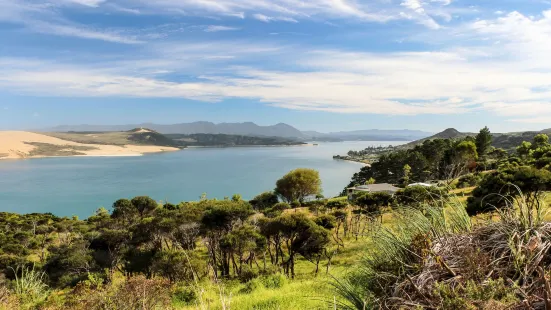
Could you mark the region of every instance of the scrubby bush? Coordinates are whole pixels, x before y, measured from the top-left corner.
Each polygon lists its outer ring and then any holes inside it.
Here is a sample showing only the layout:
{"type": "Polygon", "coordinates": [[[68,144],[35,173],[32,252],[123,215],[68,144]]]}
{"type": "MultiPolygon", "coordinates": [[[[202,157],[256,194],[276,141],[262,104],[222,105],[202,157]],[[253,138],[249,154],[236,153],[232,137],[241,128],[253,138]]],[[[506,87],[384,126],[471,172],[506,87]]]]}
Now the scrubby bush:
{"type": "Polygon", "coordinates": [[[338,198],[332,199],[327,202],[326,206],[328,209],[337,210],[341,210],[347,208],[349,205],[348,198],[346,197],[340,197],[338,198]]]}
{"type": "Polygon", "coordinates": [[[82,283],[77,286],[68,296],[67,308],[73,310],[101,310],[105,309],[132,310],[138,309],[143,310],[172,309],[171,300],[171,292],[170,283],[168,280],[157,278],[147,279],[143,276],[129,278],[129,279],[119,286],[113,284],[99,289],[90,287],[82,283]]]}
{"type": "Polygon", "coordinates": [[[273,192],[269,191],[271,192],[265,192],[256,196],[249,202],[253,207],[256,210],[261,212],[267,209],[271,208],[279,202],[278,196],[273,192]]]}
{"type": "Polygon", "coordinates": [[[191,304],[197,300],[197,294],[196,290],[192,287],[178,287],[173,290],[172,297],[173,301],[186,304],[191,304]]]}
{"type": "Polygon", "coordinates": [[[337,221],[335,217],[331,215],[320,215],[314,219],[314,221],[317,225],[329,230],[332,229],[336,227],[336,223],[337,221]]]}
{"type": "Polygon", "coordinates": [[[500,170],[487,174],[480,183],[478,187],[473,191],[472,196],[468,198],[467,210],[470,215],[482,213],[504,208],[510,204],[511,200],[523,194],[529,203],[534,203],[539,204],[541,201],[541,194],[545,191],[551,190],[551,172],[528,166],[519,166],[500,170]]]}
{"type": "Polygon", "coordinates": [[[286,210],[292,209],[291,208],[291,207],[288,203],[282,202],[275,204],[274,206],[266,210],[265,211],[264,213],[267,217],[274,218],[281,215],[286,210]]]}
{"type": "Polygon", "coordinates": [[[247,265],[243,265],[245,266],[242,266],[241,270],[238,276],[239,280],[243,283],[245,283],[249,282],[258,277],[258,274],[252,269],[247,265]]]}
{"type": "Polygon", "coordinates": [[[265,288],[270,289],[277,289],[281,288],[286,285],[288,281],[287,277],[280,273],[275,274],[263,277],[261,280],[265,288]]]}
{"type": "Polygon", "coordinates": [[[464,188],[476,186],[481,180],[481,177],[477,175],[473,174],[467,174],[467,175],[460,177],[458,180],[456,187],[461,189],[464,188]]]}
{"type": "Polygon", "coordinates": [[[443,208],[448,197],[448,192],[446,188],[436,187],[433,186],[429,187],[417,185],[418,186],[409,186],[397,192],[394,197],[394,202],[395,206],[400,207],[404,207],[423,208],[426,204],[438,205],[443,208]]]}
{"type": "Polygon", "coordinates": [[[21,309],[20,306],[18,298],[4,285],[0,283],[0,309],[5,310],[16,310],[21,309]]]}
{"type": "Polygon", "coordinates": [[[249,294],[257,290],[262,288],[263,286],[261,281],[257,279],[252,280],[244,284],[244,286],[240,291],[239,289],[239,293],[244,294],[249,294]]]}

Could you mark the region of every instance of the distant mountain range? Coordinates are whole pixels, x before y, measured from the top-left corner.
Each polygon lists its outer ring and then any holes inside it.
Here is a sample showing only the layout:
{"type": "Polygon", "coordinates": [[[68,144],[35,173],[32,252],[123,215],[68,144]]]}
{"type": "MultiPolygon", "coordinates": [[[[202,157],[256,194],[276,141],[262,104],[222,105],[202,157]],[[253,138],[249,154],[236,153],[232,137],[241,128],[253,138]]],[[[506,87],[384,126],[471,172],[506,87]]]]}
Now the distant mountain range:
{"type": "Polygon", "coordinates": [[[251,136],[273,136],[291,138],[298,138],[303,137],[302,132],[295,128],[289,125],[281,123],[271,126],[259,126],[252,122],[238,123],[223,123],[217,124],[210,122],[194,122],[192,123],[186,123],[166,125],[149,123],[140,124],[118,125],[111,126],[105,125],[79,125],[59,126],[43,130],[41,131],[64,132],[74,131],[77,132],[85,132],[89,131],[93,132],[110,131],[127,131],[136,128],[147,128],[163,134],[200,134],[198,133],[213,134],[244,135],[251,136]]]}
{"type": "MultiPolygon", "coordinates": [[[[524,141],[532,141],[536,135],[542,133],[550,135],[551,133],[551,129],[545,129],[540,131],[513,132],[507,133],[492,133],[493,138],[492,145],[497,148],[502,148],[509,151],[513,150],[524,141]]],[[[403,147],[414,147],[414,146],[422,143],[427,140],[439,139],[460,139],[469,136],[475,137],[477,133],[460,132],[452,127],[434,135],[408,143],[403,147]]]]}
{"type": "Polygon", "coordinates": [[[323,133],[312,131],[301,131],[292,126],[282,123],[270,126],[261,126],[251,122],[239,123],[222,123],[218,124],[202,121],[200,122],[174,124],[168,125],[148,123],[140,124],[118,125],[67,125],[38,130],[44,132],[102,132],[125,131],[131,130],[135,128],[147,128],[163,134],[221,134],[251,136],[292,138],[300,140],[329,141],[361,140],[366,141],[410,141],[424,138],[430,136],[432,133],[415,130],[378,130],[376,129],[341,132],[323,133]]]}

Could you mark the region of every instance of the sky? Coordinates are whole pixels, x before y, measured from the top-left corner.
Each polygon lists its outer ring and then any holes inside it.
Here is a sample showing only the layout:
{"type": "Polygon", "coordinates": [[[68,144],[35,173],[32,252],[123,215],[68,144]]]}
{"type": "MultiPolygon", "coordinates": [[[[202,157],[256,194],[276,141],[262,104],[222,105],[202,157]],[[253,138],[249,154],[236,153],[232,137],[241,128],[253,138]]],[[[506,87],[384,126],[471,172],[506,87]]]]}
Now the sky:
{"type": "Polygon", "coordinates": [[[252,121],[263,126],[283,122],[302,130],[333,131],[368,129],[415,129],[436,132],[451,127],[464,131],[476,131],[485,125],[495,132],[551,128],[551,1],[541,0],[153,0],[0,0],[0,130],[41,128],[59,125],[92,124],[176,123],[197,121],[238,122],[252,121]]]}

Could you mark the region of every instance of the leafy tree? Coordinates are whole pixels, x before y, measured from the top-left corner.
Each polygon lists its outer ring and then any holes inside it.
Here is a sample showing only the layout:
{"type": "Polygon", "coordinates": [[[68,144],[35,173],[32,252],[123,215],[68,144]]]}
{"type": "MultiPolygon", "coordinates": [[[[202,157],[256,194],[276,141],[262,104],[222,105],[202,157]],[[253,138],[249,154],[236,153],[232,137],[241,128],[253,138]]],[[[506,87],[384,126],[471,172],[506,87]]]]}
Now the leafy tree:
{"type": "Polygon", "coordinates": [[[249,202],[253,207],[255,210],[262,211],[268,209],[272,207],[279,202],[278,196],[277,196],[274,192],[270,191],[269,192],[265,192],[256,196],[249,202]]]}
{"type": "Polygon", "coordinates": [[[376,192],[374,193],[362,193],[357,196],[354,201],[355,204],[360,207],[360,212],[372,216],[381,214],[381,208],[389,206],[393,197],[390,194],[382,192],[376,192]]]}
{"type": "Polygon", "coordinates": [[[158,207],[158,203],[154,200],[152,198],[145,196],[138,196],[140,197],[136,197],[131,200],[132,205],[136,208],[141,218],[148,214],[154,210],[158,207]]]}
{"type": "Polygon", "coordinates": [[[524,195],[527,202],[531,205],[540,208],[541,192],[551,190],[551,171],[538,169],[530,166],[518,166],[496,171],[485,176],[478,187],[473,192],[472,197],[468,197],[467,212],[472,215],[490,211],[508,206],[513,198],[524,195]]]}
{"type": "Polygon", "coordinates": [[[428,187],[417,185],[415,186],[409,186],[397,192],[394,197],[395,204],[400,207],[406,207],[423,208],[424,205],[431,203],[436,203],[447,200],[446,190],[441,188],[435,187],[428,187]]]}
{"type": "Polygon", "coordinates": [[[290,172],[277,181],[276,186],[275,193],[288,203],[290,203],[296,200],[302,203],[306,197],[316,195],[321,193],[321,180],[319,174],[316,170],[303,168],[299,168],[290,172]]]}
{"type": "Polygon", "coordinates": [[[469,171],[476,167],[476,160],[478,159],[478,155],[475,143],[467,140],[462,141],[458,141],[452,148],[450,148],[447,152],[444,164],[446,173],[445,178],[450,182],[469,171]]]}
{"type": "Polygon", "coordinates": [[[64,244],[57,246],[52,246],[49,248],[50,256],[44,267],[49,279],[53,285],[60,286],[67,286],[76,284],[79,281],[87,274],[95,270],[94,262],[90,251],[88,242],[84,240],[76,240],[69,244],[64,244]]]}
{"type": "Polygon", "coordinates": [[[522,158],[525,158],[529,156],[532,149],[532,145],[530,142],[524,141],[521,145],[516,148],[516,151],[518,155],[522,158]]]}
{"type": "Polygon", "coordinates": [[[241,201],[210,201],[202,217],[201,222],[206,239],[212,266],[216,274],[220,270],[222,277],[229,277],[231,269],[229,248],[223,246],[222,242],[223,238],[235,228],[246,220],[249,216],[253,214],[252,207],[247,202],[241,201]]]}
{"type": "Polygon", "coordinates": [[[484,127],[476,136],[475,138],[476,150],[479,156],[483,156],[487,154],[491,145],[492,141],[492,136],[490,131],[488,127],[484,127]]]}
{"type": "Polygon", "coordinates": [[[347,197],[342,197],[345,199],[340,199],[340,198],[329,200],[326,205],[326,206],[328,209],[337,210],[341,210],[346,209],[349,205],[349,201],[348,203],[347,197]]]}
{"type": "Polygon", "coordinates": [[[187,254],[181,251],[169,250],[164,250],[156,253],[152,260],[152,272],[166,278],[172,283],[180,281],[190,282],[197,278],[196,273],[205,269],[204,261],[192,253],[187,254]]]}
{"type": "Polygon", "coordinates": [[[139,213],[137,209],[130,200],[126,199],[121,199],[116,201],[113,205],[113,209],[111,217],[115,219],[120,220],[125,224],[128,225],[134,222],[134,221],[138,216],[139,213]]]}
{"type": "Polygon", "coordinates": [[[545,134],[539,134],[535,136],[533,140],[533,147],[535,148],[544,147],[549,145],[549,137],[545,134]]]}
{"type": "Polygon", "coordinates": [[[273,220],[278,224],[276,226],[279,230],[279,234],[286,244],[290,245],[287,249],[287,258],[283,263],[286,273],[294,278],[295,276],[295,260],[298,253],[308,259],[312,259],[315,255],[320,255],[325,246],[329,243],[329,234],[327,230],[320,227],[303,213],[292,213],[281,216],[273,220]]]}

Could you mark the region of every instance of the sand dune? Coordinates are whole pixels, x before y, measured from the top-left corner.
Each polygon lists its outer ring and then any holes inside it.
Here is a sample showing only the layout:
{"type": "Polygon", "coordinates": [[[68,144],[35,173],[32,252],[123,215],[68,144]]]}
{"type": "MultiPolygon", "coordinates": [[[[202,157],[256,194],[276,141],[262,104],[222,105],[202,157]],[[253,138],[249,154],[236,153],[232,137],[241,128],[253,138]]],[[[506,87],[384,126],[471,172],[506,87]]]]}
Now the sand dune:
{"type": "Polygon", "coordinates": [[[46,152],[39,151],[39,146],[27,143],[40,143],[46,146],[53,146],[58,149],[60,153],[73,153],[85,156],[136,156],[148,153],[175,151],[180,149],[170,147],[131,145],[120,146],[112,145],[84,144],[65,140],[36,133],[20,131],[0,131],[0,159],[17,159],[55,156],[55,154],[50,155],[46,152]]]}

